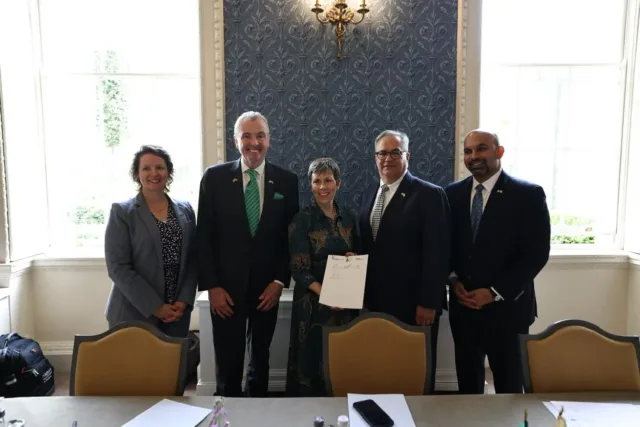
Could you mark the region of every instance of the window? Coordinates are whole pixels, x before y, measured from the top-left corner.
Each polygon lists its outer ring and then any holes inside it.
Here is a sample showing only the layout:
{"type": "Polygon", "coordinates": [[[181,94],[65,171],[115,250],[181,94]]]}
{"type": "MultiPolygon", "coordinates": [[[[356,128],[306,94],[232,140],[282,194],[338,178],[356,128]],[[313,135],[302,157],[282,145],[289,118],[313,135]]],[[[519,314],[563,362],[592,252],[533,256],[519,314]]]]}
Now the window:
{"type": "Polygon", "coordinates": [[[541,0],[532,1],[484,0],[482,13],[480,126],[497,132],[505,148],[504,171],[544,186],[552,219],[552,243],[571,243],[613,245],[618,231],[618,217],[626,81],[631,54],[625,43],[627,32],[627,2],[623,0],[541,0]]]}
{"type": "MultiPolygon", "coordinates": [[[[134,152],[143,144],[160,145],[169,151],[174,161],[174,179],[170,195],[196,204],[202,163],[199,38],[199,0],[35,0],[38,20],[31,16],[31,29],[41,42],[34,55],[39,65],[37,96],[42,118],[42,137],[46,167],[47,206],[50,250],[56,252],[92,248],[96,254],[102,253],[104,230],[112,202],[125,200],[135,195],[136,188],[128,174],[134,152]]],[[[7,146],[13,144],[7,135],[7,146]]]]}

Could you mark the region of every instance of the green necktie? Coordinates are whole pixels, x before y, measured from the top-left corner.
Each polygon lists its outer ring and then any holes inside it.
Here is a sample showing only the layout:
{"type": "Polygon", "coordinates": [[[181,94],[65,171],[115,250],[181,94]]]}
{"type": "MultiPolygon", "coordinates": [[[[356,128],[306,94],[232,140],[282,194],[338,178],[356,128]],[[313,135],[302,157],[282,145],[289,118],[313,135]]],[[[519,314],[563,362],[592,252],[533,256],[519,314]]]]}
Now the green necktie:
{"type": "Polygon", "coordinates": [[[249,224],[251,235],[255,236],[260,218],[260,197],[256,171],[253,169],[247,169],[246,172],[251,180],[248,183],[244,193],[245,203],[245,208],[249,224]]]}

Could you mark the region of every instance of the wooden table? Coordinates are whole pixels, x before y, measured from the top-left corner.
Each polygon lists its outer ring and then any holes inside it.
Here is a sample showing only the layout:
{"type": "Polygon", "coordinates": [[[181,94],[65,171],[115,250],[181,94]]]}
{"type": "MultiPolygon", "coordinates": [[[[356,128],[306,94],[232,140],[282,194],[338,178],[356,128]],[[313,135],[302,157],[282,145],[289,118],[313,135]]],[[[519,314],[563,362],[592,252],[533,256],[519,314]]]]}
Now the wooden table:
{"type": "MultiPolygon", "coordinates": [[[[516,427],[522,422],[524,409],[528,410],[530,427],[544,426],[553,427],[554,418],[541,402],[552,400],[561,400],[640,403],[640,393],[632,394],[601,394],[588,393],[582,394],[528,395],[477,395],[473,396],[451,395],[408,397],[407,401],[417,426],[433,426],[516,427]]],[[[21,398],[0,400],[0,406],[6,410],[7,419],[22,418],[26,420],[26,427],[69,427],[75,419],[80,427],[118,427],[161,400],[157,397],[46,397],[41,398],[21,398]]],[[[345,398],[305,398],[293,399],[283,398],[249,399],[226,399],[226,406],[229,410],[231,425],[235,427],[299,427],[312,426],[314,416],[323,416],[328,424],[335,424],[337,417],[348,412],[345,398]]],[[[214,397],[198,397],[170,398],[177,401],[208,408],[213,406],[214,397]]],[[[209,425],[205,420],[200,426],[209,425]]]]}

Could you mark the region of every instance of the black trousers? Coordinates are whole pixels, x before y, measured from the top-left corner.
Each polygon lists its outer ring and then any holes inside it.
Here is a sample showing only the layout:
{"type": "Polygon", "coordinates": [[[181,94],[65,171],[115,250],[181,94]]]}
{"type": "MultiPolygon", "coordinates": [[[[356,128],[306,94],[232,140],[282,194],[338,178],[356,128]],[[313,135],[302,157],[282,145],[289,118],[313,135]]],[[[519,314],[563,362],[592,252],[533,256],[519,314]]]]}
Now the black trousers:
{"type": "Polygon", "coordinates": [[[249,361],[244,395],[251,397],[266,397],[268,393],[270,347],[276,325],[278,310],[277,305],[267,312],[255,310],[259,302],[256,300],[239,303],[235,300],[234,313],[231,317],[224,319],[211,312],[213,327],[213,336],[216,364],[216,395],[230,397],[242,397],[242,381],[245,362],[245,350],[248,349],[249,361]]]}
{"type": "Polygon", "coordinates": [[[450,322],[455,348],[455,359],[459,393],[464,394],[484,394],[485,372],[484,362],[486,356],[492,371],[496,393],[512,393],[519,394],[523,392],[518,335],[528,333],[530,327],[526,326],[515,327],[505,320],[503,325],[497,326],[496,322],[488,321],[483,321],[477,316],[470,317],[458,314],[450,317],[450,322]]]}

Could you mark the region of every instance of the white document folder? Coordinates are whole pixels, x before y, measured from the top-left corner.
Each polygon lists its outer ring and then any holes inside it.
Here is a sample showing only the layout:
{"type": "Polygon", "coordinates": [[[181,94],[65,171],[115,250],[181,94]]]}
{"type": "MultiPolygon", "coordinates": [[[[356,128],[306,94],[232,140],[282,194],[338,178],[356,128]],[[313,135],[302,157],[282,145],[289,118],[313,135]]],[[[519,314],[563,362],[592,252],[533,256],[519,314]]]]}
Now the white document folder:
{"type": "Polygon", "coordinates": [[[359,309],[363,308],[363,304],[366,276],[368,259],[368,255],[351,256],[349,257],[334,255],[330,255],[328,259],[321,291],[319,302],[323,305],[348,309],[359,309]]]}

